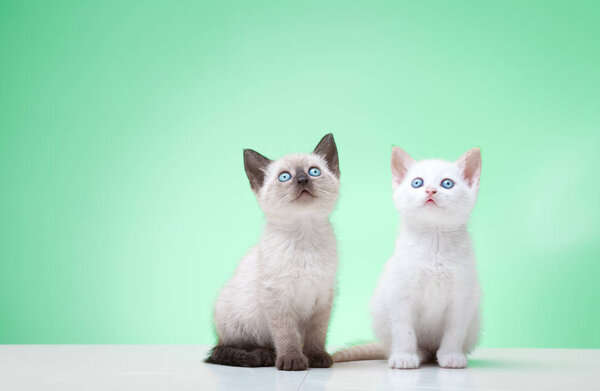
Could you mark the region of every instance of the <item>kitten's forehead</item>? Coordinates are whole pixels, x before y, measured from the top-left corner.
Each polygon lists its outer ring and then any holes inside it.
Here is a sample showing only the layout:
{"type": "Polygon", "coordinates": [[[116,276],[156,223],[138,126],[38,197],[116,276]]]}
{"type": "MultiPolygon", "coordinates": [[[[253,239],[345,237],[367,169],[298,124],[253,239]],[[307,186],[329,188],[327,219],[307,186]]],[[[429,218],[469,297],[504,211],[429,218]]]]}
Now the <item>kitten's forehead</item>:
{"type": "Polygon", "coordinates": [[[318,156],[310,154],[293,154],[291,155],[287,155],[277,160],[273,165],[276,169],[293,169],[297,167],[308,168],[311,166],[319,166],[321,169],[325,164],[323,159],[318,156]]]}
{"type": "Polygon", "coordinates": [[[454,162],[449,162],[444,160],[436,159],[426,159],[428,160],[417,161],[409,170],[410,175],[423,176],[429,176],[433,177],[444,176],[452,176],[456,177],[459,173],[459,169],[454,162]]]}

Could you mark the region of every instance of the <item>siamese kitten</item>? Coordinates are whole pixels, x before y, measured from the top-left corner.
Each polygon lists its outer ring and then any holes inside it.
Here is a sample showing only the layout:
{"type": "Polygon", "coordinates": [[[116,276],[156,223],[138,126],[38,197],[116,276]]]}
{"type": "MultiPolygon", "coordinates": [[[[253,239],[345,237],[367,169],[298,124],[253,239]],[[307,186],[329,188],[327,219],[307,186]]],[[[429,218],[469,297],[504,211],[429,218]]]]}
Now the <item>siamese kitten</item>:
{"type": "Polygon", "coordinates": [[[340,175],[337,148],[332,134],[326,134],[311,154],[295,154],[273,161],[250,149],[244,150],[244,166],[252,189],[266,218],[264,231],[258,243],[241,261],[233,277],[226,283],[217,299],[214,312],[218,343],[206,361],[217,364],[248,367],[275,366],[281,370],[304,370],[310,367],[330,367],[333,361],[324,348],[334,292],[337,257],[336,241],[329,217],[337,201],[340,175]]]}
{"type": "Polygon", "coordinates": [[[402,149],[395,147],[392,152],[393,200],[402,218],[394,254],[388,261],[380,278],[371,303],[374,332],[381,343],[354,347],[333,354],[334,362],[386,358],[390,368],[417,368],[420,364],[435,359],[443,368],[464,368],[467,364],[467,354],[474,348],[478,340],[480,324],[479,313],[480,289],[470,237],[466,227],[477,197],[481,168],[480,152],[478,148],[470,149],[455,162],[436,160],[415,161],[402,149]]]}

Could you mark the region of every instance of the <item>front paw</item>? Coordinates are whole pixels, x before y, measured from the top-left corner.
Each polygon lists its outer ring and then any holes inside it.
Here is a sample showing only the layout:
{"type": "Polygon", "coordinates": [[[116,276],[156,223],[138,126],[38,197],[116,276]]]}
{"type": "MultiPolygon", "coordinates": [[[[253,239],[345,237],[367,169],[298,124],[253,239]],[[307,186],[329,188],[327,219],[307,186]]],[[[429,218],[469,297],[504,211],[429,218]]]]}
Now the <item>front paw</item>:
{"type": "Polygon", "coordinates": [[[417,354],[399,353],[397,354],[392,354],[388,360],[388,364],[390,368],[399,369],[413,369],[418,368],[420,363],[419,358],[417,354]]]}
{"type": "Polygon", "coordinates": [[[308,359],[309,367],[314,368],[329,368],[333,364],[333,360],[329,354],[325,352],[320,353],[308,354],[308,359]]]}
{"type": "Polygon", "coordinates": [[[460,352],[450,353],[439,353],[438,351],[437,358],[438,362],[441,367],[446,368],[465,368],[467,365],[467,358],[464,354],[460,352]]]}
{"type": "Polygon", "coordinates": [[[308,369],[308,360],[306,356],[299,354],[294,355],[282,355],[277,357],[276,363],[276,367],[280,370],[291,371],[295,371],[304,370],[308,369]]]}

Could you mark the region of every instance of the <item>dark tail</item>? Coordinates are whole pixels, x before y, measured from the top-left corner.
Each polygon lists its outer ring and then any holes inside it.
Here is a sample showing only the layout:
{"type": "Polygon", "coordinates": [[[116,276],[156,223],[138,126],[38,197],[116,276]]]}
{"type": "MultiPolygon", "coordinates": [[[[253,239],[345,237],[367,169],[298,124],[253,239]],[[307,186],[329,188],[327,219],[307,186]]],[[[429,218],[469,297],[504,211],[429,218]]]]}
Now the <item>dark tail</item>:
{"type": "Polygon", "coordinates": [[[275,362],[275,353],[273,349],[265,348],[256,348],[248,350],[230,346],[217,345],[212,350],[205,362],[209,363],[232,366],[249,367],[257,367],[274,366],[275,362]]]}

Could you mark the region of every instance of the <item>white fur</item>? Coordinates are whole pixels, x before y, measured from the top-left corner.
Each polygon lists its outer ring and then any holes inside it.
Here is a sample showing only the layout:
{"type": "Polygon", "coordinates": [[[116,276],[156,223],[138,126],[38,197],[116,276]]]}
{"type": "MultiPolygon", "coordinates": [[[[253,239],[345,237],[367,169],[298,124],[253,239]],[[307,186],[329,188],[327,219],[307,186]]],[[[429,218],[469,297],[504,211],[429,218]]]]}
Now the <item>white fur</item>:
{"type": "Polygon", "coordinates": [[[385,266],[372,299],[371,308],[375,333],[387,353],[390,368],[415,368],[436,355],[440,366],[450,368],[464,368],[467,364],[466,354],[474,348],[478,340],[480,324],[479,313],[480,291],[475,260],[467,227],[468,219],[476,201],[479,184],[480,160],[479,150],[472,149],[456,162],[437,160],[414,161],[402,150],[395,148],[392,162],[394,177],[394,202],[401,215],[401,223],[394,253],[385,266]],[[427,186],[433,186],[437,193],[433,196],[437,205],[425,205],[427,186]],[[445,189],[440,184],[446,177],[456,182],[453,188],[445,189]],[[416,189],[410,185],[414,178],[423,178],[424,186],[416,189]]]}
{"type": "Polygon", "coordinates": [[[327,321],[334,291],[337,256],[336,243],[329,216],[337,200],[339,180],[327,167],[326,161],[320,156],[313,154],[299,154],[286,156],[270,164],[265,171],[264,185],[255,193],[266,218],[266,224],[259,242],[241,261],[234,275],[223,288],[216,302],[214,316],[220,343],[225,344],[248,343],[279,348],[272,334],[276,329],[288,327],[289,320],[300,328],[290,327],[290,339],[297,337],[296,333],[302,333],[302,325],[318,311],[327,311],[327,321]],[[320,168],[322,176],[310,178],[314,199],[303,195],[299,200],[294,180],[284,183],[277,181],[280,172],[287,171],[294,175],[296,168],[303,168],[306,173],[311,166],[320,168]]]}

